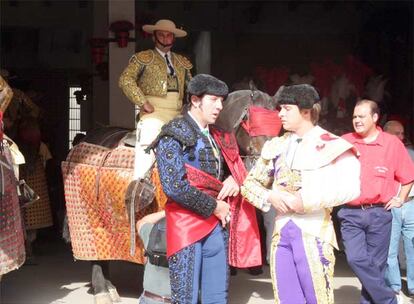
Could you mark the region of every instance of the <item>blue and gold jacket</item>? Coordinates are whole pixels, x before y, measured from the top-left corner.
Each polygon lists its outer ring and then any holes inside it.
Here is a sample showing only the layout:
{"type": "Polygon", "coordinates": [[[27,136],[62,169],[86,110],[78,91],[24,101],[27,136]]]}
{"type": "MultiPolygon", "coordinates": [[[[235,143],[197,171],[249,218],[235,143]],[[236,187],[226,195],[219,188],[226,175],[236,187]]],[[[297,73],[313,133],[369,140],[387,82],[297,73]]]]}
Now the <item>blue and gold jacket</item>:
{"type": "Polygon", "coordinates": [[[201,131],[196,122],[187,114],[171,120],[168,124],[164,125],[159,135],[149,148],[154,148],[156,152],[156,159],[160,177],[164,192],[171,199],[186,208],[206,218],[213,214],[216,207],[216,200],[211,196],[190,185],[186,175],[185,163],[205,172],[222,181],[224,172],[223,169],[223,158],[220,150],[215,156],[215,150],[209,138],[201,133],[201,131]]]}

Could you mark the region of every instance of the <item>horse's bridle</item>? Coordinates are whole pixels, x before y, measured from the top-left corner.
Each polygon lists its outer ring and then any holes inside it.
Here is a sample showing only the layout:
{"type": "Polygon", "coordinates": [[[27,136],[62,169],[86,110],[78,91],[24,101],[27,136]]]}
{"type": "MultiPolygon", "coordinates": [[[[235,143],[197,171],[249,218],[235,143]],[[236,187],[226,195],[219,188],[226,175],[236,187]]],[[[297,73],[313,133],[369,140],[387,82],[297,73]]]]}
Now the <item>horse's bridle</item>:
{"type": "Polygon", "coordinates": [[[243,110],[241,115],[239,119],[238,119],[233,127],[236,137],[241,133],[239,132],[244,132],[248,135],[250,139],[247,146],[245,151],[247,155],[241,155],[242,160],[248,170],[254,165],[260,156],[261,151],[256,151],[253,138],[261,137],[268,141],[270,139],[274,136],[266,135],[251,135],[248,128],[245,128],[245,124],[241,122],[249,122],[250,117],[249,116],[249,109],[254,106],[254,98],[255,90],[253,88],[250,95],[250,101],[243,110]],[[254,153],[250,152],[254,151],[254,153]]]}
{"type": "MultiPolygon", "coordinates": [[[[239,132],[243,132],[243,130],[250,136],[247,131],[243,127],[241,122],[244,121],[249,120],[249,109],[253,104],[253,99],[255,91],[253,88],[251,91],[250,97],[250,101],[247,105],[242,112],[242,114],[238,120],[236,122],[233,129],[234,129],[235,134],[236,138],[239,133],[239,132]]],[[[241,155],[242,160],[248,170],[252,167],[260,156],[260,152],[258,153],[251,154],[245,155],[241,155]]],[[[249,146],[248,144],[246,154],[250,151],[254,151],[255,149],[253,145],[252,144],[252,140],[249,140],[249,146]]]]}

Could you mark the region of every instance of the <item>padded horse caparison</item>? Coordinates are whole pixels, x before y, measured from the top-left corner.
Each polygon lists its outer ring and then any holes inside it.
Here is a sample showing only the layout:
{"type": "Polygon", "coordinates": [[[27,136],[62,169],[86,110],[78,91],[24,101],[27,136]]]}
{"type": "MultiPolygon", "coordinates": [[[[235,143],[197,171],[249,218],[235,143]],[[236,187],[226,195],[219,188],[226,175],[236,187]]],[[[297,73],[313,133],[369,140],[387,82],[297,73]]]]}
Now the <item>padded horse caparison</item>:
{"type": "Polygon", "coordinates": [[[132,131],[124,128],[116,127],[103,127],[105,128],[100,128],[88,133],[82,141],[89,143],[94,144],[108,148],[114,148],[118,146],[122,138],[132,131]]]}
{"type": "MultiPolygon", "coordinates": [[[[142,180],[140,181],[132,181],[127,189],[125,202],[128,215],[130,219],[130,224],[131,240],[130,249],[131,256],[135,256],[135,211],[143,209],[151,203],[154,198],[154,187],[146,180],[142,180]]],[[[84,142],[100,145],[112,149],[120,145],[124,145],[132,147],[135,147],[136,139],[136,130],[131,130],[115,127],[111,127],[107,128],[99,129],[84,138],[84,142]]],[[[99,171],[96,180],[96,195],[99,196],[99,180],[100,176],[99,171]]],[[[105,163],[106,157],[104,157],[101,166],[105,163]]],[[[109,156],[110,151],[108,151],[109,156]]]]}
{"type": "MultiPolygon", "coordinates": [[[[134,153],[133,147],[125,142],[125,136],[135,136],[128,129],[113,127],[107,127],[94,130],[88,133],[79,144],[71,152],[62,166],[65,170],[64,175],[70,177],[65,187],[68,192],[75,191],[77,195],[70,196],[71,204],[79,204],[79,195],[86,195],[86,199],[104,203],[105,198],[112,200],[117,200],[114,209],[117,213],[123,204],[124,204],[129,222],[130,259],[122,254],[123,259],[134,261],[139,261],[139,256],[137,257],[135,253],[135,214],[141,210],[145,209],[153,201],[154,195],[154,187],[147,181],[149,185],[135,182],[128,177],[132,169],[133,160],[131,157],[134,153]],[[76,186],[79,178],[85,179],[82,186],[76,186]],[[75,177],[70,172],[80,172],[81,169],[83,171],[75,177]],[[83,187],[90,190],[80,190],[75,187],[83,187]],[[88,187],[89,183],[93,187],[88,187]]],[[[75,250],[77,254],[84,256],[80,250],[75,250]]],[[[107,219],[103,213],[102,215],[104,223],[107,219]]],[[[125,217],[122,212],[116,216],[125,217]]],[[[126,228],[122,223],[122,229],[126,228]]]]}

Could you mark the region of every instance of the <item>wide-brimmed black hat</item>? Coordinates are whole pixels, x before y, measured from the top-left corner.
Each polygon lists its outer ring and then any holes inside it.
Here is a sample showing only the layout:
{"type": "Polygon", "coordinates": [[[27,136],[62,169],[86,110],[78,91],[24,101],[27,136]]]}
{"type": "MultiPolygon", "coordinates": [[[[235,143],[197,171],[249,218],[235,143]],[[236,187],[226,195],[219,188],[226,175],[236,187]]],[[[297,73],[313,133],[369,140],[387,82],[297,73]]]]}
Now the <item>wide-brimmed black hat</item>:
{"type": "Polygon", "coordinates": [[[217,96],[220,96],[226,98],[228,94],[229,90],[227,84],[213,76],[206,74],[198,74],[192,78],[189,82],[187,86],[187,92],[189,96],[193,95],[198,96],[202,96],[206,94],[217,96]]]}
{"type": "Polygon", "coordinates": [[[285,86],[280,87],[275,96],[276,100],[279,104],[288,104],[297,105],[301,109],[311,109],[315,103],[319,102],[320,98],[318,93],[314,87],[308,84],[301,84],[297,85],[285,86]]]}

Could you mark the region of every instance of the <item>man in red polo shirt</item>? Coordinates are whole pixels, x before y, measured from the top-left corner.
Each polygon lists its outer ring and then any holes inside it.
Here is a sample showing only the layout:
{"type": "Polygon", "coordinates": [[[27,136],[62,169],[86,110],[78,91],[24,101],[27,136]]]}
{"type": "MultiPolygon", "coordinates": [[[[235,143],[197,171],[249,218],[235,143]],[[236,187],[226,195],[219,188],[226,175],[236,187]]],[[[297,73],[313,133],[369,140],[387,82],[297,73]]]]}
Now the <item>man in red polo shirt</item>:
{"type": "Polygon", "coordinates": [[[362,287],[360,303],[396,304],[402,301],[385,283],[384,276],[390,240],[392,218],[391,209],[400,207],[406,200],[414,180],[414,165],[407,151],[402,143],[397,137],[384,132],[377,125],[379,114],[378,106],[373,100],[360,100],[355,106],[353,116],[353,125],[355,132],[342,136],[355,146],[360,153],[361,171],[361,196],[350,202],[338,212],[338,217],[341,222],[341,231],[348,263],[360,280],[362,287]]]}

